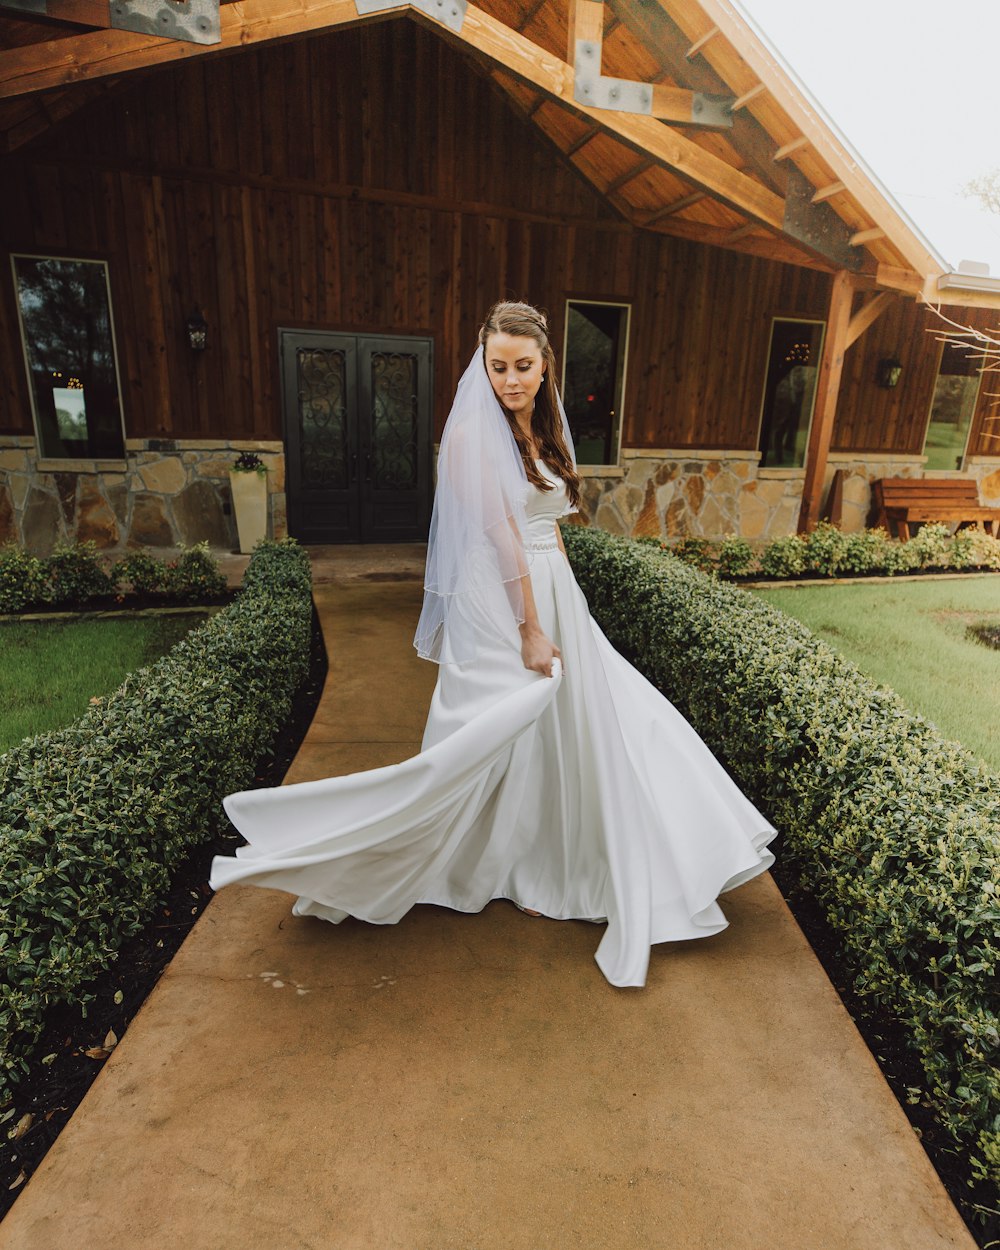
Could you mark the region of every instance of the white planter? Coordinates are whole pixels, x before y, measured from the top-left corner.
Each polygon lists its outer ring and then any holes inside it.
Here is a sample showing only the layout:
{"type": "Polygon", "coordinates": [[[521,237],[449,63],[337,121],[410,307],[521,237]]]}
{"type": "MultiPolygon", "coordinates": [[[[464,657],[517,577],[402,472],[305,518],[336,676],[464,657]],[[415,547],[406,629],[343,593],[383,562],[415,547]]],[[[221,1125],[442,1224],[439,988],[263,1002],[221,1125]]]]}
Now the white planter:
{"type": "Polygon", "coordinates": [[[230,470],[229,477],[239,540],[240,553],[250,553],[257,542],[267,536],[267,473],[253,471],[247,472],[230,470]]]}

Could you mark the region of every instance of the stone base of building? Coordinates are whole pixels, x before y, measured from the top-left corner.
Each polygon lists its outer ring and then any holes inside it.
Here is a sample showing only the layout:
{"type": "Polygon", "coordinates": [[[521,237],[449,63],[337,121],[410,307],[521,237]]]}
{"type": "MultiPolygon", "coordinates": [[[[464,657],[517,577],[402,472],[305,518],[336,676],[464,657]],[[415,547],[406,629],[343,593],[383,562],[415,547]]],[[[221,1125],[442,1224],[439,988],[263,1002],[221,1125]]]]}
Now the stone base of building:
{"type": "MultiPolygon", "coordinates": [[[[58,461],[39,459],[32,436],[0,436],[0,543],[13,539],[34,554],[48,555],[58,543],[93,540],[99,548],[112,552],[143,546],[162,548],[207,541],[212,549],[235,552],[239,547],[228,474],[240,451],[255,450],[268,468],[268,538],[287,536],[284,451],[280,441],[128,439],[125,461],[58,461]]],[[[583,466],[581,519],[613,533],[676,540],[687,536],[717,541],[732,533],[759,542],[796,532],[805,470],[760,468],[759,452],[676,449],[625,449],[620,469],[583,466]]],[[[836,470],[845,470],[841,527],[852,533],[870,524],[871,482],[885,476],[922,476],[925,457],[874,453],[830,453],[824,488],[825,502],[836,470]]],[[[962,474],[934,472],[933,477],[975,476],[984,503],[1000,506],[1000,457],[972,457],[962,474]]]]}
{"type": "MultiPolygon", "coordinates": [[[[689,537],[718,541],[730,534],[761,542],[797,531],[805,470],[760,468],[758,451],[704,451],[684,449],[625,449],[621,470],[582,467],[582,520],[614,533],[674,540],[689,537]]],[[[845,470],[841,528],[854,533],[871,524],[871,483],[880,477],[923,476],[925,457],[874,453],[830,453],[823,494],[825,504],[836,470],[845,470]]],[[[934,471],[928,477],[973,476],[979,481],[983,503],[1000,505],[1000,457],[973,457],[961,475],[934,471]]]]}
{"type": "Polygon", "coordinates": [[[113,553],[145,546],[159,548],[192,545],[205,539],[215,550],[234,551],[239,547],[228,472],[241,450],[257,451],[268,470],[268,538],[279,539],[286,535],[284,451],[280,441],[128,439],[125,460],[104,461],[50,460],[39,458],[33,437],[0,436],[0,543],[13,540],[37,555],[48,555],[57,544],[93,540],[100,549],[113,553]]]}

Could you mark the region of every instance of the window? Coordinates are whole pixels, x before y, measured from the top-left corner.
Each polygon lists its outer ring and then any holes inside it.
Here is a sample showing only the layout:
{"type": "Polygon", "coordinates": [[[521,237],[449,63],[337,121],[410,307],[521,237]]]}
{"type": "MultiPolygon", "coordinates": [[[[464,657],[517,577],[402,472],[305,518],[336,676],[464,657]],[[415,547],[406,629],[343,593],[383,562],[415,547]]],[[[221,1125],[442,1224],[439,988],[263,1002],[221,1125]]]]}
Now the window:
{"type": "Polygon", "coordinates": [[[798,468],[804,465],[810,424],[814,405],[817,377],[825,327],[825,323],[774,318],[772,327],[761,415],[759,446],[761,453],[760,466],[798,468]]]}
{"type": "Polygon", "coordinates": [[[13,254],[14,278],[39,451],[43,458],[124,458],[124,438],[106,262],[13,254]]]}
{"type": "Polygon", "coordinates": [[[970,356],[968,347],[945,341],[942,350],[925,440],[924,453],[927,457],[925,469],[952,470],[961,468],[979,392],[981,377],[979,370],[982,360],[970,356]]]}
{"type": "Polygon", "coordinates": [[[562,394],[579,464],[617,465],[624,392],[630,305],[569,300],[567,306],[562,394]]]}

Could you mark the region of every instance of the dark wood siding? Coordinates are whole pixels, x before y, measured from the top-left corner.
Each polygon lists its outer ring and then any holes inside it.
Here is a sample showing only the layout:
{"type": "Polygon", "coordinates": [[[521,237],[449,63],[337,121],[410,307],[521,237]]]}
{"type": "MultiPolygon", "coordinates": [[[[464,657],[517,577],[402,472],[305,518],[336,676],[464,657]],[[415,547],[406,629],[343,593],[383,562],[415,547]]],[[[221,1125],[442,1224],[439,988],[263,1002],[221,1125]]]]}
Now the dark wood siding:
{"type": "MultiPolygon", "coordinates": [[[[561,351],[566,296],[624,300],[633,306],[624,438],[631,447],[754,447],[772,316],[824,317],[829,287],[828,274],[635,229],[622,221],[476,68],[436,35],[403,20],[188,62],[138,76],[113,98],[97,101],[1,165],[0,234],[9,276],[9,250],[31,250],[109,260],[128,437],[279,438],[278,327],[427,335],[435,339],[435,419],[439,430],[485,309],[498,297],[526,298],[550,311],[556,351],[561,351]],[[191,353],[183,323],[197,305],[208,319],[209,350],[191,353]]],[[[936,348],[914,303],[900,299],[848,355],[834,445],[919,451],[936,367],[936,348]],[[874,361],[887,351],[904,361],[904,382],[895,393],[874,386],[874,361]]],[[[10,277],[0,289],[0,432],[30,433],[31,421],[10,277]]]]}

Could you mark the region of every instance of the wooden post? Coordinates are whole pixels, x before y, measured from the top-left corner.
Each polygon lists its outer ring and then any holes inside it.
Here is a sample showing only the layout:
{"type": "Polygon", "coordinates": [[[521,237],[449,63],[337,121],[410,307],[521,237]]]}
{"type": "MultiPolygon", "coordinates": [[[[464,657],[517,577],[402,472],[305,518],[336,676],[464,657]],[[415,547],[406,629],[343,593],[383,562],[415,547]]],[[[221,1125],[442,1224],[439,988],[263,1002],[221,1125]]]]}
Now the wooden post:
{"type": "Polygon", "coordinates": [[[805,475],[798,527],[800,533],[809,532],[819,519],[823,485],[839,392],[844,355],[846,350],[854,289],[850,273],[842,270],[835,274],[832,285],[825,336],[817,383],[814,411],[806,456],[805,475]]]}

